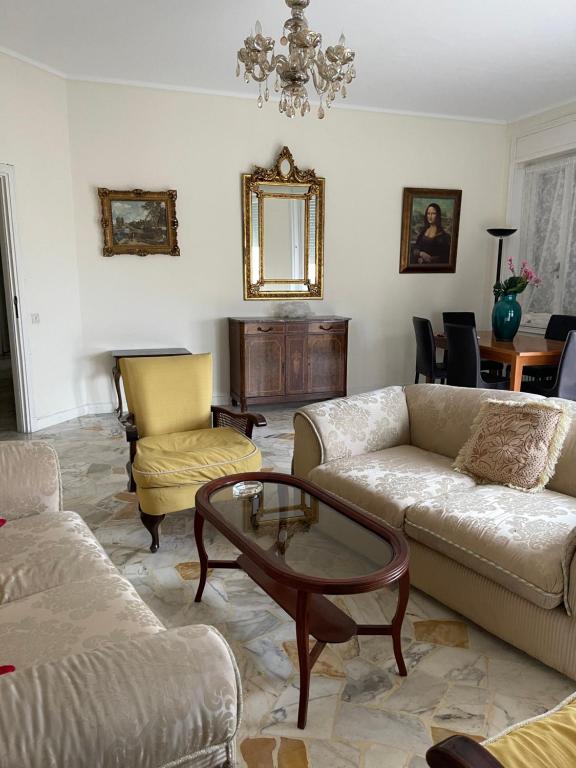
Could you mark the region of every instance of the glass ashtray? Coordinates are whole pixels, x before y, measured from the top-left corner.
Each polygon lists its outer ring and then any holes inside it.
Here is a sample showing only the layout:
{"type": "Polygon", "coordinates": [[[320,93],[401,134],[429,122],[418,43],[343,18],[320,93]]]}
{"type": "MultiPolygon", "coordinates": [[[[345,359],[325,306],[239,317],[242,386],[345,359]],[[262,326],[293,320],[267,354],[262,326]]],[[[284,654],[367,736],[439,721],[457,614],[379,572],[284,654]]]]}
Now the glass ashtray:
{"type": "Polygon", "coordinates": [[[263,484],[259,481],[244,481],[236,483],[233,487],[233,497],[248,498],[253,497],[259,494],[263,491],[263,484]]]}

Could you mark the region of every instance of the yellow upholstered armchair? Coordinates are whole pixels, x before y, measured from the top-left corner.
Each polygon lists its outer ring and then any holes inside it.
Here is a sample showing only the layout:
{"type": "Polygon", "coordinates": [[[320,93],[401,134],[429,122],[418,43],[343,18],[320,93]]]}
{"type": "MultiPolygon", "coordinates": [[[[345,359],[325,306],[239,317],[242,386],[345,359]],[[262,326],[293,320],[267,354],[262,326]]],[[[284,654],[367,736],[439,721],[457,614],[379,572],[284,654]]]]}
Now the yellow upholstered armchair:
{"type": "Polygon", "coordinates": [[[441,742],[428,750],[426,757],[428,765],[432,768],[574,768],[576,764],[576,694],[572,694],[555,708],[543,714],[512,726],[501,733],[479,744],[466,736],[453,736],[441,742]]]}
{"type": "Polygon", "coordinates": [[[261,469],[261,454],[251,439],[253,426],[263,426],[267,423],[260,414],[236,413],[211,404],[212,390],[212,360],[211,353],[171,357],[127,358],[119,360],[129,412],[120,418],[130,446],[129,490],[136,491],[142,523],[152,536],[151,552],[159,548],[159,527],[166,514],[194,507],[196,493],[201,486],[215,478],[234,473],[256,471],[261,469]]]}

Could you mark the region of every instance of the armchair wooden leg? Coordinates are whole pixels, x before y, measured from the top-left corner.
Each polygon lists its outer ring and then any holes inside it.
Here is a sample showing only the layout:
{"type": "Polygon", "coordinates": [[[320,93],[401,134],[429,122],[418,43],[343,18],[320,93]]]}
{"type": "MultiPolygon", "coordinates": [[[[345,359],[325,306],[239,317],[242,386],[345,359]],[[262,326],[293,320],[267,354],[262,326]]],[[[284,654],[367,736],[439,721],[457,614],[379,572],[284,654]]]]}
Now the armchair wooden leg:
{"type": "Polygon", "coordinates": [[[154,553],[159,549],[159,528],[161,523],[165,517],[165,515],[150,515],[142,511],[139,506],[141,520],[145,528],[148,530],[152,537],[152,543],[149,550],[154,553]]]}
{"type": "Polygon", "coordinates": [[[126,469],[128,477],[128,481],[127,488],[128,492],[132,492],[132,493],[136,492],[136,484],[132,472],[132,464],[129,460],[126,465],[126,469]]]}

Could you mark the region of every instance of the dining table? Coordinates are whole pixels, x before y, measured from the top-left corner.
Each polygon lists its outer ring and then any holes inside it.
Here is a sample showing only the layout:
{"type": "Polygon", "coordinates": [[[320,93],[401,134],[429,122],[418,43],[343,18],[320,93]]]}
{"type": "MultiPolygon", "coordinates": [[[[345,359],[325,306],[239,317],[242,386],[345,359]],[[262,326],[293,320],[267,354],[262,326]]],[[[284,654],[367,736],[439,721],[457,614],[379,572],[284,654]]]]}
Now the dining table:
{"type": "MultiPolygon", "coordinates": [[[[550,365],[558,365],[564,345],[564,341],[546,339],[543,335],[523,333],[519,333],[510,341],[501,341],[496,339],[492,331],[478,331],[478,341],[481,359],[498,361],[510,366],[509,390],[514,391],[521,391],[523,369],[527,366],[550,365]]],[[[436,347],[447,350],[447,339],[444,333],[435,334],[436,347]]]]}

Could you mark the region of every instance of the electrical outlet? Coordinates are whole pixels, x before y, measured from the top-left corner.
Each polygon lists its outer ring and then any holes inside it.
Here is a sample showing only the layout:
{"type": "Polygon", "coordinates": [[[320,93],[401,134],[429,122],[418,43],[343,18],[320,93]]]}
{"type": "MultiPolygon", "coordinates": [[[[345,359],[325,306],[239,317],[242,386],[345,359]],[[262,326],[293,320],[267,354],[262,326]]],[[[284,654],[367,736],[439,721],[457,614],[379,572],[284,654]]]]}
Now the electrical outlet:
{"type": "Polygon", "coordinates": [[[40,322],[40,317],[39,313],[32,313],[31,316],[31,323],[34,324],[39,324],[40,322]]]}

